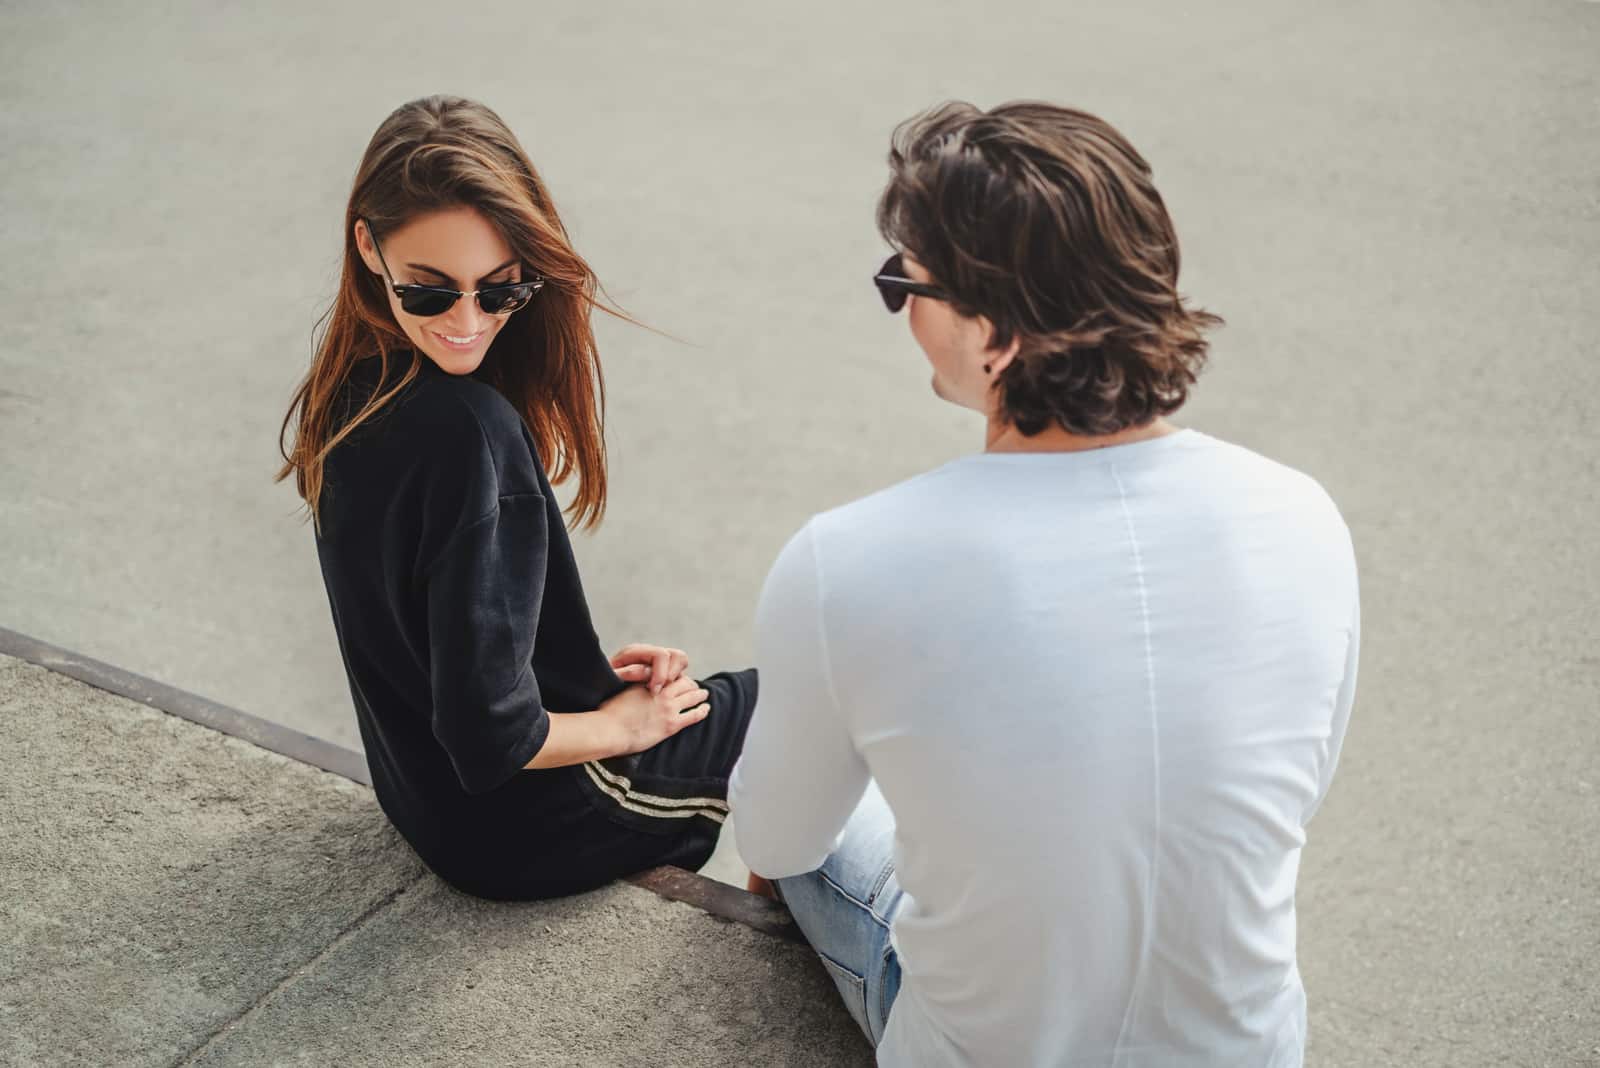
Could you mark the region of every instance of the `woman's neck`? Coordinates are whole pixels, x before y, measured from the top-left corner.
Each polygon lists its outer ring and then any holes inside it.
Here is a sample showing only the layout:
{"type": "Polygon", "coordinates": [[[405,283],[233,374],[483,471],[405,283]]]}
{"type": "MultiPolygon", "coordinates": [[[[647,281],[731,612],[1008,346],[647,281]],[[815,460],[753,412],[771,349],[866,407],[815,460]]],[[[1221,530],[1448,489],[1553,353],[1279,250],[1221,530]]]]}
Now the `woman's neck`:
{"type": "Polygon", "coordinates": [[[1180,430],[1161,416],[1141,426],[1130,427],[1112,434],[1102,435],[1080,435],[1069,432],[1058,426],[1053,426],[1033,436],[1026,436],[1013,424],[1001,421],[991,416],[986,434],[985,452],[1075,452],[1126,444],[1161,437],[1180,430]]]}

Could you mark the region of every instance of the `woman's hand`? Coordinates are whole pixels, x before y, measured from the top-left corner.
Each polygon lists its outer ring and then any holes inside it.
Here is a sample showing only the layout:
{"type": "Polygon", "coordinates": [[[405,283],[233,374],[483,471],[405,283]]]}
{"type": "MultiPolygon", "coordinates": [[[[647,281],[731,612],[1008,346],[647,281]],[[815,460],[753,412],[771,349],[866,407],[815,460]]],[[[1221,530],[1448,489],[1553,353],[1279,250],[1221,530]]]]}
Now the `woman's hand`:
{"type": "Polygon", "coordinates": [[[610,658],[610,664],[624,681],[632,683],[647,683],[651,693],[659,693],[664,686],[681,678],[688,669],[687,653],[677,649],[637,643],[626,646],[610,658]]]}
{"type": "Polygon", "coordinates": [[[623,746],[616,755],[630,754],[648,749],[685,728],[704,719],[710,712],[709,693],[692,678],[683,677],[665,685],[659,693],[653,694],[643,685],[630,686],[602,704],[597,711],[611,718],[617,729],[619,743],[623,746]]]}

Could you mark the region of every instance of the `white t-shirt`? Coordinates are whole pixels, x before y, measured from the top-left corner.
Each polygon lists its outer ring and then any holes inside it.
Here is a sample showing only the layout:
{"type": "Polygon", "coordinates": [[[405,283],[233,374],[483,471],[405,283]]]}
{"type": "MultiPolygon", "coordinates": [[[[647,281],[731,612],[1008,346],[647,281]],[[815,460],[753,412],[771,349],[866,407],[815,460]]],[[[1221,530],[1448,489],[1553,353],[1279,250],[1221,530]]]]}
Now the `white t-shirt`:
{"type": "Polygon", "coordinates": [[[903,979],[878,1055],[885,1066],[1300,1065],[1304,1051],[1305,997],[1296,965],[1295,885],[1305,824],[1327,791],[1355,690],[1359,626],[1357,575],[1349,532],[1329,496],[1308,476],[1191,429],[1084,453],[975,454],[813,519],[787,544],[768,577],[757,616],[760,700],[730,792],[740,849],[754,871],[775,878],[814,870],[828,853],[871,778],[896,816],[894,858],[907,900],[892,930],[903,979]]]}

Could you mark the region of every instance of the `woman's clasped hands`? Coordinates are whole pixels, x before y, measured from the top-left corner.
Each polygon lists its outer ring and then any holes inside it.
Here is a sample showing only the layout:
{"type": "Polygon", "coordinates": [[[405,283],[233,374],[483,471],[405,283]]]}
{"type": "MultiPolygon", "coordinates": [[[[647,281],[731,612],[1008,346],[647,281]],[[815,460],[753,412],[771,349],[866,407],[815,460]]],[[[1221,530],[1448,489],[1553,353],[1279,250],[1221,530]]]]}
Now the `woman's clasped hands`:
{"type": "Polygon", "coordinates": [[[687,675],[688,655],[681,650],[645,644],[629,644],[611,657],[609,662],[621,680],[633,684],[605,702],[600,709],[613,717],[623,733],[624,754],[648,749],[683,729],[706,718],[710,711],[709,692],[687,675]]]}

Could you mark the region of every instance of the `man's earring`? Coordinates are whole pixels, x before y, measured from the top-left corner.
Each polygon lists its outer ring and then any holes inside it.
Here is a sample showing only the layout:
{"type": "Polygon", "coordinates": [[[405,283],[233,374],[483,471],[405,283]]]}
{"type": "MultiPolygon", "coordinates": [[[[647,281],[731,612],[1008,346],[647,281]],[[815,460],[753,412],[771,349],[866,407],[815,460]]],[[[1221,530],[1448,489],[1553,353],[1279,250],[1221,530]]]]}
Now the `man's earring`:
{"type": "Polygon", "coordinates": [[[987,363],[983,365],[983,370],[985,374],[991,373],[991,364],[987,363]]]}

